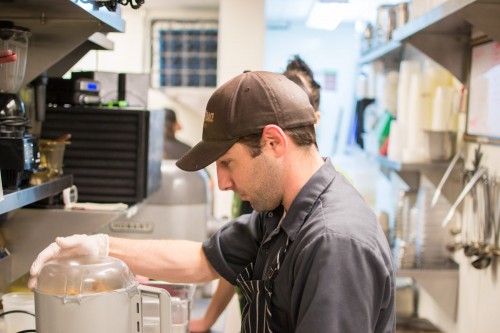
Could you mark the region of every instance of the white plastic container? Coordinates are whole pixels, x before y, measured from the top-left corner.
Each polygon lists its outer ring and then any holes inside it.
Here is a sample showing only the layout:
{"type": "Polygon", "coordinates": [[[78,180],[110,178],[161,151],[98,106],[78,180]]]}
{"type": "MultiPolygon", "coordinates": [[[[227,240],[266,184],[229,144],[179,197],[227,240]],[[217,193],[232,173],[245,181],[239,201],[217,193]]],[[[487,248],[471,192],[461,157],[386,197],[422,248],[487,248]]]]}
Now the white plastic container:
{"type": "Polygon", "coordinates": [[[26,311],[32,314],[20,313],[15,313],[4,315],[5,325],[5,333],[16,333],[25,330],[32,330],[36,329],[35,311],[34,294],[31,292],[16,292],[2,295],[3,312],[17,310],[26,311]]]}

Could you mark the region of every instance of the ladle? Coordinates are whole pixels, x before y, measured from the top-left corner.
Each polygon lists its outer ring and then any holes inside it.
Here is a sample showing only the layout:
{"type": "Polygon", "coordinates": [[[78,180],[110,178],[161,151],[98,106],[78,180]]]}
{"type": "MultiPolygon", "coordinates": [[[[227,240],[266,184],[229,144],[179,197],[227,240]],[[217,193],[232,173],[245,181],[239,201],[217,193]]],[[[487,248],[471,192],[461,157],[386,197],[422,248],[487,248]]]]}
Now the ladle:
{"type": "Polygon", "coordinates": [[[480,200],[479,201],[481,193],[478,189],[480,182],[476,182],[476,184],[472,187],[470,192],[472,197],[472,217],[469,221],[476,221],[476,224],[473,225],[473,230],[472,234],[473,236],[471,244],[467,249],[466,256],[482,256],[483,252],[484,240],[483,225],[484,217],[484,213],[483,209],[479,209],[480,205],[484,201],[480,200]]]}
{"type": "Polygon", "coordinates": [[[477,200],[479,205],[478,224],[479,237],[483,238],[479,240],[478,258],[472,262],[472,266],[477,269],[482,269],[486,268],[491,264],[493,252],[492,250],[495,246],[495,244],[491,244],[491,232],[493,228],[491,219],[490,208],[490,198],[489,179],[485,175],[482,182],[477,183],[479,188],[476,194],[476,202],[477,200]]]}
{"type": "Polygon", "coordinates": [[[492,190],[491,198],[492,196],[491,206],[495,208],[493,215],[493,220],[494,242],[494,247],[492,251],[495,256],[500,256],[500,247],[499,243],[500,229],[500,197],[499,186],[494,177],[491,186],[491,192],[492,190]]]}
{"type": "Polygon", "coordinates": [[[482,269],[486,268],[491,264],[492,260],[492,254],[491,252],[489,253],[480,255],[477,259],[472,262],[472,266],[477,269],[482,269]]]}
{"type": "Polygon", "coordinates": [[[455,243],[450,243],[446,245],[446,249],[450,252],[455,252],[463,248],[464,246],[465,245],[461,242],[453,242],[455,243]]]}
{"type": "MultiPolygon", "coordinates": [[[[473,215],[472,207],[473,203],[472,201],[473,199],[470,193],[464,198],[463,212],[462,216],[463,220],[462,224],[463,226],[462,237],[461,241],[464,255],[469,257],[474,254],[472,246],[470,240],[470,235],[471,231],[470,228],[471,222],[474,216],[473,215]]],[[[468,179],[470,173],[465,175],[468,179]]]]}
{"type": "Polygon", "coordinates": [[[445,228],[451,220],[456,210],[462,201],[475,185],[480,178],[486,173],[487,169],[483,167],[480,167],[474,174],[470,180],[464,187],[462,191],[455,202],[450,209],[444,220],[441,227],[445,228]]]}

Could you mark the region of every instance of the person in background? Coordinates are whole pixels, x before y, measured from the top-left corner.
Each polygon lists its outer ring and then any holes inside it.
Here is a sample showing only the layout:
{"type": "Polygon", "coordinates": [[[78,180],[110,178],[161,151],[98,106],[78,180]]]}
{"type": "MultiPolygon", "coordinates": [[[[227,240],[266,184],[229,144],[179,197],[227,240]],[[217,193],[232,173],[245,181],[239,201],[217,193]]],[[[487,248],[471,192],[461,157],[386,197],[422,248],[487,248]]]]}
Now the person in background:
{"type": "Polygon", "coordinates": [[[320,103],[320,94],[321,86],[315,81],[313,72],[307,64],[302,60],[300,56],[295,55],[289,62],[285,71],[283,74],[289,79],[294,82],[298,85],[308,94],[309,100],[315,111],[316,123],[317,125],[319,123],[320,117],[319,107],[320,103]]]}
{"type": "Polygon", "coordinates": [[[241,333],[278,332],[356,332],[395,333],[395,277],[389,245],[375,215],[357,191],[334,167],[329,159],[320,156],[316,141],[314,111],[305,92],[283,75],[264,71],[245,71],[219,87],[209,99],[205,113],[202,140],[175,163],[184,171],[197,171],[216,161],[218,185],[221,190],[232,190],[252,205],[254,211],[227,223],[204,243],[182,240],[146,240],[110,237],[105,234],[59,237],[38,255],[31,267],[30,289],[36,288],[37,278],[44,264],[53,258],[78,255],[113,256],[125,262],[134,273],[160,280],[181,283],[202,283],[222,278],[241,289],[246,301],[242,314],[241,333]]]}
{"type": "Polygon", "coordinates": [[[180,158],[192,147],[185,143],[180,141],[176,138],[176,133],[182,128],[177,120],[176,114],[173,110],[169,109],[165,109],[165,116],[164,139],[163,159],[174,159],[176,160],[180,158]]]}

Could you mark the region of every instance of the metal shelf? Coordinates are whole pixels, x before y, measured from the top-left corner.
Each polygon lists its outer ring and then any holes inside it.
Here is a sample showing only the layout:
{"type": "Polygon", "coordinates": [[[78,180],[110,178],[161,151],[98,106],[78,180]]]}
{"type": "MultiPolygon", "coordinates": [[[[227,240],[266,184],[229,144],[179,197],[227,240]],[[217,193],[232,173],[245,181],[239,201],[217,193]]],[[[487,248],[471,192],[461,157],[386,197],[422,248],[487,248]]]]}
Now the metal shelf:
{"type": "Polygon", "coordinates": [[[396,272],[397,276],[402,277],[410,277],[414,279],[419,286],[427,291],[433,298],[436,303],[451,319],[456,320],[457,316],[458,289],[459,285],[459,272],[458,265],[456,265],[452,268],[448,267],[432,269],[401,269],[396,272]]]}
{"type": "Polygon", "coordinates": [[[125,22],[122,18],[120,10],[111,13],[103,7],[95,11],[92,4],[79,1],[75,2],[70,0],[10,0],[2,4],[1,19],[13,21],[16,26],[28,28],[32,34],[29,41],[26,70],[23,85],[28,83],[84,43],[88,41],[94,43],[96,39],[94,33],[123,32],[125,28],[125,22]]]}
{"type": "Polygon", "coordinates": [[[377,60],[383,60],[387,68],[388,67],[397,67],[401,59],[403,47],[401,42],[394,40],[392,40],[387,43],[374,48],[375,49],[370,50],[362,55],[359,61],[360,64],[367,64],[377,60]]]}
{"type": "Polygon", "coordinates": [[[420,181],[420,173],[438,172],[441,176],[448,166],[449,162],[432,162],[406,163],[389,159],[384,156],[380,156],[370,155],[377,163],[380,167],[382,172],[388,177],[393,171],[399,174],[399,175],[407,184],[412,189],[418,189],[420,181]]]}
{"type": "Polygon", "coordinates": [[[53,66],[46,70],[49,77],[61,77],[71,69],[75,64],[78,61],[86,54],[91,50],[113,50],[114,46],[114,42],[108,39],[104,33],[97,32],[92,35],[84,42],[79,46],[67,54],[53,66]]]}
{"type": "Polygon", "coordinates": [[[393,31],[392,35],[393,39],[386,45],[373,50],[361,58],[361,63],[394,57],[394,51],[397,50],[397,45],[403,45],[409,43],[447,69],[459,80],[465,84],[467,77],[467,70],[469,56],[471,32],[472,26],[478,29],[494,40],[500,40],[500,24],[498,20],[500,16],[500,2],[488,0],[449,0],[434,8],[427,13],[410,20],[407,24],[393,31]]]}
{"type": "Polygon", "coordinates": [[[423,169],[433,169],[437,167],[442,168],[447,168],[449,161],[440,162],[442,161],[436,162],[431,162],[407,163],[391,160],[384,156],[375,156],[377,162],[382,166],[395,171],[419,171],[423,169]]]}
{"type": "MultiPolygon", "coordinates": [[[[410,163],[405,163],[398,161],[391,160],[384,156],[368,155],[379,165],[382,172],[387,178],[390,178],[391,173],[394,172],[408,185],[410,191],[416,191],[420,186],[421,176],[425,176],[429,180],[437,187],[449,164],[449,161],[410,163]]],[[[462,175],[460,169],[457,165],[450,176],[449,180],[446,185],[442,190],[442,193],[449,202],[454,202],[461,190],[461,185],[462,175]]]]}
{"type": "Polygon", "coordinates": [[[4,200],[0,202],[0,215],[35,202],[57,194],[69,187],[73,184],[73,175],[67,175],[56,179],[48,181],[40,185],[32,186],[13,191],[4,189],[4,200]]]}

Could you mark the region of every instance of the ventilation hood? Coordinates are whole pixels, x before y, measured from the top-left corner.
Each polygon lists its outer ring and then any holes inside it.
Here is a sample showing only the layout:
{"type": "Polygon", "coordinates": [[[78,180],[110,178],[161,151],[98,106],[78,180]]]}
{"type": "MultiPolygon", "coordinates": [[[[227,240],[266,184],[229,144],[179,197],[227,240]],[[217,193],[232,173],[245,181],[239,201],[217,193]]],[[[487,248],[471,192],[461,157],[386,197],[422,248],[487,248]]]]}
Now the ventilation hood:
{"type": "Polygon", "coordinates": [[[94,6],[89,3],[84,3],[80,0],[0,0],[0,20],[6,20],[13,21],[15,25],[30,29],[32,35],[29,42],[27,64],[23,85],[27,84],[45,71],[52,75],[63,75],[75,63],[91,49],[112,49],[113,43],[104,36],[109,32],[123,32],[125,28],[125,23],[121,16],[120,8],[114,12],[110,12],[104,7],[94,10],[94,6]]]}

